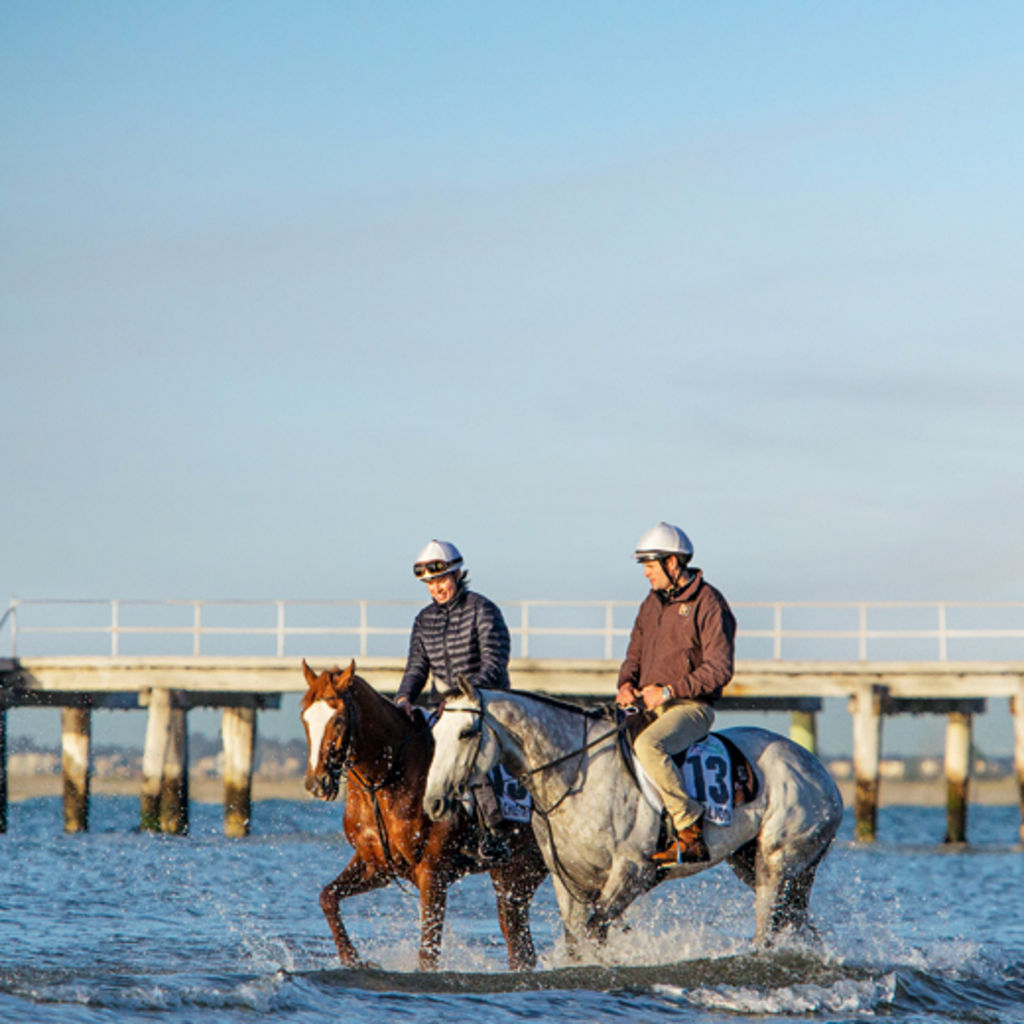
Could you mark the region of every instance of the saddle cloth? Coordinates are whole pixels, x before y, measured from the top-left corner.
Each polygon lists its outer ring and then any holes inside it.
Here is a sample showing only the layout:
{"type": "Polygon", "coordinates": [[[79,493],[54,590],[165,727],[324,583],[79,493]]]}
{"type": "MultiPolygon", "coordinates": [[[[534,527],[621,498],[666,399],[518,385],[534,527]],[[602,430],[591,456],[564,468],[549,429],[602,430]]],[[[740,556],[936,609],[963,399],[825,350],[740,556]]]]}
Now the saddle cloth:
{"type": "MultiPolygon", "coordinates": [[[[731,824],[734,805],[754,800],[757,793],[756,778],[746,757],[725,737],[714,732],[673,757],[683,776],[684,788],[688,795],[703,805],[708,822],[723,826],[731,824]]],[[[627,741],[623,745],[627,757],[634,768],[639,786],[644,797],[654,810],[663,811],[664,805],[660,792],[635,757],[631,744],[627,741]]]]}
{"type": "Polygon", "coordinates": [[[503,818],[508,821],[523,822],[527,823],[531,821],[532,805],[531,797],[523,785],[499,764],[492,771],[489,776],[495,791],[503,818]]]}

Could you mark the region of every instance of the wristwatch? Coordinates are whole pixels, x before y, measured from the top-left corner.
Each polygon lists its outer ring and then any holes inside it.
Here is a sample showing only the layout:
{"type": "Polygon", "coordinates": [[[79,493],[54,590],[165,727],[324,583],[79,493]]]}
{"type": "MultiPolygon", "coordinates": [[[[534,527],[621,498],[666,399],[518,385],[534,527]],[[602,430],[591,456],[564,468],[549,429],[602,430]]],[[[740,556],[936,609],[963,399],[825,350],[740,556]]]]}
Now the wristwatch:
{"type": "Polygon", "coordinates": [[[668,702],[674,698],[674,695],[672,690],[667,684],[661,688],[662,697],[664,702],[668,702]]]}

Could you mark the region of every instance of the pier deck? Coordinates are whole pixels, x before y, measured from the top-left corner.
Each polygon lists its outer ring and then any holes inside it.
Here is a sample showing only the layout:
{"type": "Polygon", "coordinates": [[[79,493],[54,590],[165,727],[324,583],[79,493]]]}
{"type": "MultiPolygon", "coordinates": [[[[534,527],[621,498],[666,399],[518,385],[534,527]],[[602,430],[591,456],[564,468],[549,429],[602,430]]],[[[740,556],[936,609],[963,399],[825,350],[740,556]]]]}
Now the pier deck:
{"type": "MultiPolygon", "coordinates": [[[[145,825],[173,832],[187,830],[187,792],[182,800],[180,789],[187,786],[187,710],[197,707],[222,708],[225,761],[225,828],[232,834],[246,834],[251,813],[249,799],[257,712],[279,708],[282,695],[306,691],[300,659],[292,657],[190,656],[67,656],[0,659],[0,720],[8,709],[24,706],[62,707],[62,744],[65,778],[65,822],[69,832],[87,827],[89,715],[93,709],[148,709],[142,812],[145,825]]],[[[1024,662],[914,662],[741,660],[720,709],[790,712],[793,737],[814,749],[817,715],[825,698],[846,699],[853,731],[856,830],[858,838],[870,841],[875,837],[883,719],[890,714],[931,713],[947,715],[946,774],[949,841],[964,840],[972,716],[983,711],[988,698],[1009,698],[1011,704],[1015,770],[1022,811],[1021,839],[1024,835],[1024,662]]],[[[613,696],[620,661],[612,659],[518,659],[509,664],[514,687],[586,702],[608,702],[613,696]]],[[[405,659],[392,657],[359,657],[358,669],[380,692],[393,695],[401,677],[405,659]]],[[[5,720],[0,722],[0,825],[6,825],[5,720]]],[[[317,667],[349,663],[349,655],[314,659],[317,667]]]]}

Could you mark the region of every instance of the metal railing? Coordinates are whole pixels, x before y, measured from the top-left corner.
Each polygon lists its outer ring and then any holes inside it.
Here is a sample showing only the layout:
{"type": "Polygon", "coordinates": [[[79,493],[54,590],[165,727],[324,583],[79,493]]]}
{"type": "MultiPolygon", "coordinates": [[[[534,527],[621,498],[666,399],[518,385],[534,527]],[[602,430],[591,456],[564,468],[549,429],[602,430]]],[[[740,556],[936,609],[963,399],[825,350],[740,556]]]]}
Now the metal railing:
{"type": "MultiPolygon", "coordinates": [[[[11,657],[18,657],[20,639],[35,635],[58,637],[107,635],[109,656],[121,656],[126,638],[169,636],[190,638],[192,656],[205,654],[204,641],[222,637],[271,639],[276,656],[285,656],[289,639],[320,637],[356,638],[359,656],[367,657],[372,637],[407,638],[412,619],[422,602],[355,600],[84,600],[15,598],[0,619],[0,628],[9,623],[11,657]],[[37,621],[56,609],[103,610],[108,612],[91,624],[37,621]],[[260,625],[247,619],[241,624],[217,624],[210,619],[226,611],[258,617],[260,609],[272,609],[272,623],[260,625]],[[133,622],[131,617],[154,612],[186,612],[186,621],[177,624],[133,622]],[[402,626],[371,624],[372,613],[405,608],[402,626]],[[303,626],[294,620],[317,608],[327,623],[303,626]]],[[[1024,641],[1024,602],[931,602],[737,602],[732,606],[739,620],[738,640],[770,645],[770,659],[784,660],[784,644],[791,649],[797,641],[816,644],[841,641],[861,661],[867,661],[873,646],[882,641],[926,641],[935,648],[924,660],[949,661],[951,641],[1024,641]],[[1020,622],[1012,626],[955,626],[952,621],[969,609],[977,617],[1015,616],[1020,622]],[[881,615],[918,617],[924,613],[932,623],[882,627],[875,622],[881,615]],[[799,622],[823,614],[844,620],[839,626],[812,627],[799,622]],[[765,626],[746,625],[756,619],[766,619],[765,626]]],[[[518,647],[513,653],[523,658],[532,656],[532,641],[539,638],[582,638],[594,641],[593,655],[611,659],[630,632],[637,601],[577,601],[523,600],[500,603],[518,647]],[[553,612],[562,615],[561,623],[541,625],[553,612]]]]}

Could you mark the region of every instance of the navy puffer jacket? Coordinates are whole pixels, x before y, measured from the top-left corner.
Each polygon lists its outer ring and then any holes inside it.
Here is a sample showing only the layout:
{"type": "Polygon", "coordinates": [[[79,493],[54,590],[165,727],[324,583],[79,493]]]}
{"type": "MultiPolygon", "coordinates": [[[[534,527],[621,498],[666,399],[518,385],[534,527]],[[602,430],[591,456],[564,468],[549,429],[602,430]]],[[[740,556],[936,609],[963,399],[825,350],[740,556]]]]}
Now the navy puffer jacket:
{"type": "Polygon", "coordinates": [[[429,676],[433,674],[432,691],[437,696],[436,682],[444,689],[457,687],[460,672],[476,687],[509,689],[508,665],[510,654],[510,635],[502,614],[495,604],[480,594],[461,588],[452,600],[444,604],[433,602],[418,613],[413,625],[406,668],[396,699],[404,697],[414,702],[423,689],[429,676]]]}

